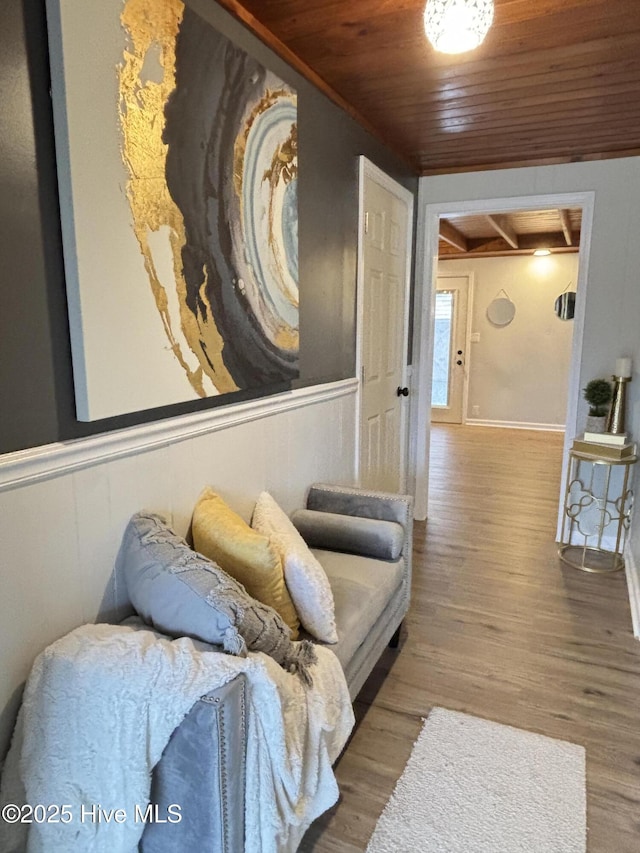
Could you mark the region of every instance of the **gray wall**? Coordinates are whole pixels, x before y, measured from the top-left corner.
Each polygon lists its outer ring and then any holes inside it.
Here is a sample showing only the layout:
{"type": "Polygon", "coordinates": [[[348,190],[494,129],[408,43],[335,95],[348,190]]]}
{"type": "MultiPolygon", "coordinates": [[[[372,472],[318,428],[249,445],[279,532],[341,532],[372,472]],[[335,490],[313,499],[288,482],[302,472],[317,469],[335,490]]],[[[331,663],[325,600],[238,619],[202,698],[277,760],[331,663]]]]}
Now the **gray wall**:
{"type": "MultiPolygon", "coordinates": [[[[40,207],[34,126],[24,34],[23,4],[14,0],[3,3],[0,31],[0,97],[2,112],[0,130],[0,451],[40,444],[55,439],[58,434],[51,316],[49,308],[46,260],[47,245],[59,243],[56,207],[51,201],[55,191],[49,174],[42,212],[40,207]],[[48,220],[49,227],[45,238],[43,227],[48,220]]],[[[44,73],[42,51],[36,71],[40,79],[40,88],[33,98],[33,111],[46,109],[46,77],[44,73]]],[[[31,25],[34,38],[43,38],[42,15],[37,14],[31,25]]],[[[25,4],[25,15],[32,10],[34,4],[25,4]]],[[[61,287],[52,277],[52,287],[61,287]]]]}
{"type": "MultiPolygon", "coordinates": [[[[76,421],[60,230],[51,109],[44,0],[4,0],[0,33],[0,100],[3,118],[0,130],[0,256],[2,260],[0,294],[0,453],[72,438],[236,401],[251,395],[237,394],[85,424],[76,421]]],[[[344,378],[355,373],[355,299],[357,244],[358,155],[363,154],[413,192],[417,192],[417,181],[408,168],[314,87],[297,74],[221,8],[207,0],[190,0],[190,5],[218,29],[299,90],[299,198],[301,385],[344,378]]]]}

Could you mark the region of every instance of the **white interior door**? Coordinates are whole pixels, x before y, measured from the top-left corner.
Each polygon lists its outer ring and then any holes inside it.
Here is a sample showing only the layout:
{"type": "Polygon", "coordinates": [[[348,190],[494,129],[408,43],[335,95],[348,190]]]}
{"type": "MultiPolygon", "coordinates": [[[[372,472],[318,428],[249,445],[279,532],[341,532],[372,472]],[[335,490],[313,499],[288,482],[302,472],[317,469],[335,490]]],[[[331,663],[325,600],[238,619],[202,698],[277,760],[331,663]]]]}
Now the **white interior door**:
{"type": "Polygon", "coordinates": [[[469,275],[457,276],[438,276],[436,292],[434,335],[434,346],[431,418],[433,422],[450,423],[464,423],[464,412],[467,348],[467,317],[469,282],[469,275]]]}
{"type": "Polygon", "coordinates": [[[406,483],[408,389],[405,384],[408,336],[409,283],[408,279],[411,238],[413,200],[411,194],[364,161],[362,176],[362,216],[360,288],[360,332],[361,374],[359,456],[359,481],[362,486],[396,492],[404,491],[406,483]]]}

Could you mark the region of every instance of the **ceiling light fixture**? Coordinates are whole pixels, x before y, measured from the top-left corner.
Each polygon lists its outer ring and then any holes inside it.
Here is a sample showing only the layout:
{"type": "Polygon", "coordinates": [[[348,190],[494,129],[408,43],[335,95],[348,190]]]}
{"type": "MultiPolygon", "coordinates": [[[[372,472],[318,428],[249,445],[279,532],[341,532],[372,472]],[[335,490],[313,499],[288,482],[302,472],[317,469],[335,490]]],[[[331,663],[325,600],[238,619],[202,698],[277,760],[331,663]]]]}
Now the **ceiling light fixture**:
{"type": "Polygon", "coordinates": [[[539,248],[541,249],[536,249],[533,253],[534,256],[538,257],[542,257],[547,256],[551,254],[550,250],[546,248],[539,248]]]}
{"type": "Polygon", "coordinates": [[[424,15],[424,24],[427,37],[436,50],[444,53],[455,54],[472,50],[481,44],[493,21],[494,9],[493,0],[427,0],[424,15]]]}

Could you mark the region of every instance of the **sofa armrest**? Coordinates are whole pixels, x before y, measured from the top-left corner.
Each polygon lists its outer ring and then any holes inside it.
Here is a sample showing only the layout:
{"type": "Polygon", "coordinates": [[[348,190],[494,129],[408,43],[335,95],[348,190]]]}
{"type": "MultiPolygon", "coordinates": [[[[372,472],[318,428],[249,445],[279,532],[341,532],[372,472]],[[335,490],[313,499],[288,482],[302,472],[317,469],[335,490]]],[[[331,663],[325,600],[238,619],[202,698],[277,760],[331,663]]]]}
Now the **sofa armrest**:
{"type": "Polygon", "coordinates": [[[307,509],[395,522],[400,523],[407,530],[411,528],[413,517],[413,497],[408,495],[389,493],[349,486],[343,486],[328,484],[315,484],[310,487],[307,499],[307,509]]]}
{"type": "Polygon", "coordinates": [[[404,531],[404,540],[402,548],[402,555],[405,566],[405,579],[407,594],[407,606],[411,587],[412,565],[413,499],[410,495],[390,493],[350,486],[317,483],[310,487],[307,498],[307,509],[372,519],[377,519],[401,524],[404,531]]]}
{"type": "Polygon", "coordinates": [[[172,853],[191,850],[209,853],[230,853],[244,849],[244,819],[246,728],[245,705],[246,678],[241,674],[224,686],[208,693],[195,703],[173,734],[153,772],[150,800],[159,817],[170,821],[147,823],[138,849],[143,853],[172,853]],[[179,806],[180,821],[170,822],[177,812],[168,806],[179,806]]]}
{"type": "Polygon", "coordinates": [[[384,560],[396,560],[401,556],[404,543],[404,527],[396,522],[352,516],[329,512],[304,509],[293,512],[291,520],[309,547],[352,553],[384,560]]]}

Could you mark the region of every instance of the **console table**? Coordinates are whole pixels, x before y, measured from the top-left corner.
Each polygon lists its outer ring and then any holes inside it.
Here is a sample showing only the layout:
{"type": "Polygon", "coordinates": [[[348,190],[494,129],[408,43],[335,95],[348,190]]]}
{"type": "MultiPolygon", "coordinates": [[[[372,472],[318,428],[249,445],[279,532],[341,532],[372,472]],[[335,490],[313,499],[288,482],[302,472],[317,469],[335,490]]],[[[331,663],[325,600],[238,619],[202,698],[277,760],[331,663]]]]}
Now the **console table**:
{"type": "Polygon", "coordinates": [[[564,504],[564,512],[560,547],[558,552],[561,560],[574,568],[593,573],[607,573],[617,571],[624,567],[623,550],[629,526],[633,500],[633,492],[629,485],[631,467],[638,459],[635,452],[622,458],[612,458],[608,448],[600,450],[596,444],[592,453],[572,448],[569,452],[564,504]]]}

